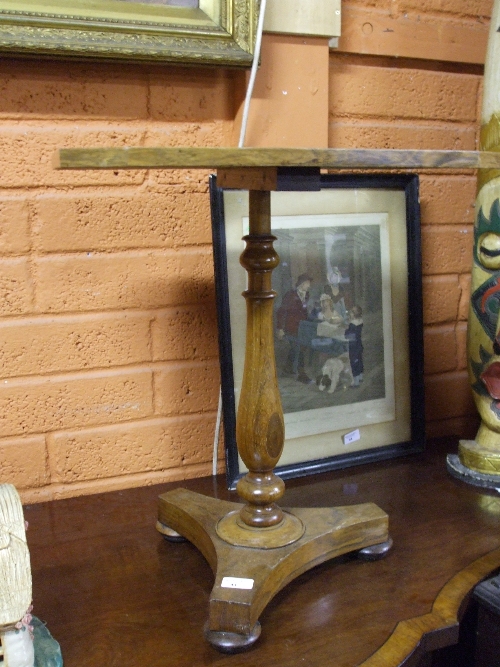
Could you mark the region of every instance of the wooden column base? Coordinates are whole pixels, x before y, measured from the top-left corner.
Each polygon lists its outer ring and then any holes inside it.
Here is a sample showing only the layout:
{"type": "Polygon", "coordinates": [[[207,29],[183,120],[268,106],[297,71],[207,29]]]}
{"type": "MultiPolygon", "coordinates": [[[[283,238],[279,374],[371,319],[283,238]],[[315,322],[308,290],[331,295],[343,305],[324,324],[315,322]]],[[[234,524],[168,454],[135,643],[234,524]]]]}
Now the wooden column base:
{"type": "MultiPolygon", "coordinates": [[[[388,516],[379,507],[371,503],[345,507],[304,509],[300,508],[285,511],[296,522],[304,527],[303,534],[291,544],[279,547],[267,546],[268,538],[273,542],[273,529],[260,529],[254,533],[255,538],[252,546],[236,546],[225,541],[216,528],[227,515],[240,509],[243,505],[215,499],[183,489],[177,489],[159,496],[158,529],[164,534],[172,530],[194,544],[206,558],[215,575],[215,583],[210,597],[208,622],[205,631],[206,639],[220,651],[232,653],[248,648],[256,641],[260,633],[259,615],[277,592],[305,571],[327,560],[352,551],[366,552],[368,547],[388,542],[388,516]]],[[[387,553],[388,548],[378,549],[379,558],[387,553]]],[[[377,557],[377,549],[370,556],[377,557]]]]}

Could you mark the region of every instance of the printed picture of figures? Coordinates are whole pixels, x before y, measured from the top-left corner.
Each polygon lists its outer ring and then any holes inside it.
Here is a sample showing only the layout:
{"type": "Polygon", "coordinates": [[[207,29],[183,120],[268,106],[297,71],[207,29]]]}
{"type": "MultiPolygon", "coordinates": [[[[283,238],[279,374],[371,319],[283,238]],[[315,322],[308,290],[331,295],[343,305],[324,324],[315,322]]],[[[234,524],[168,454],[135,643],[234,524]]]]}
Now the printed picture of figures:
{"type": "Polygon", "coordinates": [[[354,224],[300,228],[281,226],[276,222],[272,230],[277,239],[274,245],[280,257],[280,264],[273,274],[273,288],[278,295],[275,301],[275,349],[278,378],[284,413],[293,413],[386,398],[384,347],[383,279],[381,255],[381,230],[379,224],[354,224]]]}
{"type": "MultiPolygon", "coordinates": [[[[331,469],[370,458],[386,455],[388,446],[413,447],[413,432],[417,449],[421,450],[424,432],[415,432],[412,414],[414,399],[423,410],[423,395],[419,383],[422,374],[421,264],[419,250],[418,177],[356,176],[350,188],[351,177],[325,175],[322,190],[278,190],[271,193],[271,232],[280,263],[271,271],[273,319],[265,322],[265,334],[257,341],[253,335],[249,344],[267,346],[272,332],[278,385],[283,409],[285,436],[277,474],[291,476],[331,469]]],[[[231,484],[246,467],[237,450],[236,425],[246,364],[248,299],[242,298],[249,286],[248,275],[239,262],[249,234],[249,195],[244,190],[212,189],[215,268],[221,349],[222,402],[231,484]]],[[[274,385],[274,370],[267,369],[274,385]]]]}

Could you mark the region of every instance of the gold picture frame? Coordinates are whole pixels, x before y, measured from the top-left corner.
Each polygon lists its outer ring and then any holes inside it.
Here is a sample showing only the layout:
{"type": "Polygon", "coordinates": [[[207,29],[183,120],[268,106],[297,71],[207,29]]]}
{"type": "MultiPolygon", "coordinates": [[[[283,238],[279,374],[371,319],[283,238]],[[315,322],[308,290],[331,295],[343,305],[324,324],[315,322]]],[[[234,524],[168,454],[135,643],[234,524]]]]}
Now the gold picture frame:
{"type": "Polygon", "coordinates": [[[235,67],[249,67],[252,61],[255,31],[260,0],[199,0],[197,8],[171,5],[172,0],[144,0],[140,2],[129,0],[0,0],[0,52],[24,56],[53,57],[159,62],[193,65],[219,65],[235,67]]]}

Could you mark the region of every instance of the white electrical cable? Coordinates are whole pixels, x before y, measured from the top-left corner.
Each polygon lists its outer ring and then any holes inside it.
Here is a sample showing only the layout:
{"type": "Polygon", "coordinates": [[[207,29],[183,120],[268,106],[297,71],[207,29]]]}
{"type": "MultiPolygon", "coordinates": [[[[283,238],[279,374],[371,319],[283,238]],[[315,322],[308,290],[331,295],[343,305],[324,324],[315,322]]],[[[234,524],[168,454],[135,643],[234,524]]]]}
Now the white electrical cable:
{"type": "Polygon", "coordinates": [[[255,49],[249,82],[245,98],[240,135],[238,146],[240,148],[244,147],[245,138],[248,120],[249,109],[257,72],[259,64],[263,30],[264,18],[267,0],[261,0],[260,10],[257,28],[257,32],[255,44],[255,49]]]}
{"type": "MultiPolygon", "coordinates": [[[[260,7],[254,53],[251,71],[243,108],[242,121],[238,146],[240,148],[244,147],[245,138],[248,120],[250,103],[253,91],[260,58],[264,20],[267,0],[261,0],[260,7]]],[[[217,471],[218,449],[222,416],[222,392],[220,387],[218,407],[214,438],[213,449],[212,473],[215,477],[217,471]]]]}
{"type": "Polygon", "coordinates": [[[220,386],[219,396],[217,416],[215,430],[213,448],[213,454],[212,475],[216,476],[217,472],[218,450],[220,433],[222,414],[222,390],[220,386]]]}

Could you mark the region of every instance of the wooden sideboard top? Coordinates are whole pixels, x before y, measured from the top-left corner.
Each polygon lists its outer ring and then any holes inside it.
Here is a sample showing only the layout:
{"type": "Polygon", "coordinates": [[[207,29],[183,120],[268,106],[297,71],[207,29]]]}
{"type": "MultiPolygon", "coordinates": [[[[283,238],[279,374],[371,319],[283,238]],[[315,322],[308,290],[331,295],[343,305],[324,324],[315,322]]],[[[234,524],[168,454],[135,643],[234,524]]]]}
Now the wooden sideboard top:
{"type": "Polygon", "coordinates": [[[25,508],[33,573],[34,611],[61,644],[65,667],[160,667],[225,666],[308,667],[389,667],[404,664],[409,655],[451,644],[457,640],[457,616],[473,586],[500,566],[500,495],[475,489],[452,479],[446,472],[446,452],[456,453],[458,441],[431,442],[424,454],[288,481],[283,506],[330,506],[374,502],[389,514],[394,548],[386,559],[376,562],[362,562],[348,556],[327,562],[302,575],[278,593],[261,615],[262,635],[252,651],[231,656],[219,654],[202,638],[214,576],[201,554],[189,543],[174,544],[165,542],[155,529],[158,494],[179,486],[227,500],[237,500],[235,494],[226,490],[222,476],[31,505],[25,508]]]}

